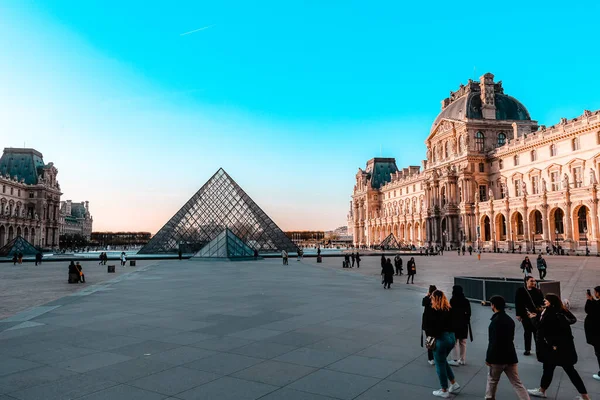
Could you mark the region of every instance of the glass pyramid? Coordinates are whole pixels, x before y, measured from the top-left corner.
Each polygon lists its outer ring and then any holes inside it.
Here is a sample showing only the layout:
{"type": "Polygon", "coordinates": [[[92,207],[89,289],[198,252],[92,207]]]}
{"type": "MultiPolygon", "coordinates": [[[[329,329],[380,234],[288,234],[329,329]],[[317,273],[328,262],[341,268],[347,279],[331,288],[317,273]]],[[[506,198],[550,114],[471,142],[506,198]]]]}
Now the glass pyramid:
{"type": "Polygon", "coordinates": [[[34,255],[38,253],[38,251],[32,244],[27,241],[21,236],[17,236],[2,247],[0,249],[0,257],[11,257],[16,254],[21,253],[24,255],[34,255]]]}
{"type": "Polygon", "coordinates": [[[254,254],[254,250],[247,245],[230,230],[226,228],[226,229],[200,250],[194,257],[201,258],[228,258],[232,259],[241,258],[253,258],[254,254]]]}
{"type": "Polygon", "coordinates": [[[393,233],[390,233],[381,243],[380,245],[381,249],[400,249],[400,246],[393,233]]]}
{"type": "Polygon", "coordinates": [[[298,249],[284,233],[238,185],[221,167],[198,191],[157,233],[138,253],[143,254],[174,253],[180,251],[185,254],[196,253],[220,234],[227,228],[247,246],[260,252],[279,252],[284,249],[288,251],[294,252],[298,249]]]}

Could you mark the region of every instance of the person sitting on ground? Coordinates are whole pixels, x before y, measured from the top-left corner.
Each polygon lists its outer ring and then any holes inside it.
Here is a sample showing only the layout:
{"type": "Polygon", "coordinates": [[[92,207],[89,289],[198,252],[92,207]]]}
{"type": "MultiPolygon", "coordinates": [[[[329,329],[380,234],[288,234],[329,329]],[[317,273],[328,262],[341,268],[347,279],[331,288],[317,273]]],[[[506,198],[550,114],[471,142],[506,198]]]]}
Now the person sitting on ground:
{"type": "Polygon", "coordinates": [[[68,268],[68,283],[78,283],[80,280],[80,276],[79,271],[76,266],[74,262],[75,261],[71,261],[68,268]]]}
{"type": "Polygon", "coordinates": [[[81,283],[85,283],[85,275],[84,275],[82,267],[78,261],[76,264],[76,268],[78,272],[80,277],[80,281],[81,283]]]}

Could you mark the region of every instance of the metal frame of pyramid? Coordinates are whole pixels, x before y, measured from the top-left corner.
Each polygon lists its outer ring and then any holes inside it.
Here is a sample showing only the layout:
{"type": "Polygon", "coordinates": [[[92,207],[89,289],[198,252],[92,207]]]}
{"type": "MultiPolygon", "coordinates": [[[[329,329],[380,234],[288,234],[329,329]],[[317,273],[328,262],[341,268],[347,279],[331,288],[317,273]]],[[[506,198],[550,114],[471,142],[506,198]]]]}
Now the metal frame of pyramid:
{"type": "Polygon", "coordinates": [[[24,255],[34,255],[38,253],[38,251],[31,243],[26,240],[21,236],[17,236],[2,247],[0,249],[0,257],[9,257],[20,252],[24,255]]]}
{"type": "Polygon", "coordinates": [[[254,259],[254,250],[251,248],[238,237],[229,229],[225,227],[225,230],[207,244],[195,254],[193,258],[206,259],[218,259],[241,260],[254,259]]]}
{"type": "Polygon", "coordinates": [[[192,197],[156,234],[137,254],[147,254],[176,253],[180,251],[186,254],[197,252],[221,233],[226,227],[230,230],[248,246],[261,252],[297,251],[297,247],[284,233],[221,167],[192,197]]]}
{"type": "Polygon", "coordinates": [[[390,233],[380,244],[381,249],[400,249],[400,246],[393,233],[390,233]]]}

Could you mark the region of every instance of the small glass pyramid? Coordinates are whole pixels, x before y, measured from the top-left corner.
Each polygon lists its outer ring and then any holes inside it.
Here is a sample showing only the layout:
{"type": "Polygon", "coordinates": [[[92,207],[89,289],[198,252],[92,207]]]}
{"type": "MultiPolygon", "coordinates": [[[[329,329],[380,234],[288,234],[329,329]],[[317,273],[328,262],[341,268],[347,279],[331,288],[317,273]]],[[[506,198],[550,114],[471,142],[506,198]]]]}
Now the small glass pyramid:
{"type": "Polygon", "coordinates": [[[200,250],[194,257],[197,258],[226,258],[230,259],[243,258],[253,258],[254,254],[254,250],[247,245],[230,230],[226,228],[226,229],[200,250]]]}
{"type": "Polygon", "coordinates": [[[400,249],[400,246],[393,233],[390,233],[381,243],[380,245],[381,249],[400,249]]]}
{"type": "Polygon", "coordinates": [[[196,253],[219,235],[227,228],[246,245],[261,252],[280,252],[284,249],[289,252],[297,252],[297,247],[284,233],[240,187],[221,167],[198,191],[157,233],[138,253],[143,254],[176,253],[180,251],[185,254],[196,253]]]}
{"type": "Polygon", "coordinates": [[[32,244],[27,241],[21,236],[17,236],[2,247],[0,249],[0,257],[11,257],[16,254],[21,253],[24,255],[34,255],[38,253],[38,251],[32,244]]]}

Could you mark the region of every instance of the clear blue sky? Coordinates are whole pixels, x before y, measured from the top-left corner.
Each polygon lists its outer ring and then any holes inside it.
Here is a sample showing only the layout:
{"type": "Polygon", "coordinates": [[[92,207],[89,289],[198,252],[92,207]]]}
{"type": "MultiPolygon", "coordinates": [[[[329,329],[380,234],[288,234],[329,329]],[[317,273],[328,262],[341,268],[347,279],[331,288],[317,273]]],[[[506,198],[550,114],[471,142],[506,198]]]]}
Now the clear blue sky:
{"type": "Polygon", "coordinates": [[[444,98],[461,83],[490,71],[503,81],[507,93],[520,99],[538,122],[549,125],[581,114],[584,109],[600,109],[598,1],[559,2],[403,2],[389,1],[192,1],[164,2],[130,1],[49,1],[3,0],[0,7],[0,146],[34,147],[57,166],[65,199],[90,200],[96,230],[157,230],[220,167],[224,167],[283,229],[331,229],[344,224],[356,172],[369,158],[380,155],[397,157],[398,166],[419,165],[425,154],[424,140],[444,98]]]}

